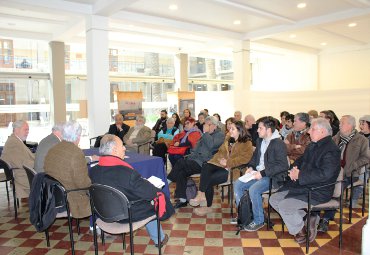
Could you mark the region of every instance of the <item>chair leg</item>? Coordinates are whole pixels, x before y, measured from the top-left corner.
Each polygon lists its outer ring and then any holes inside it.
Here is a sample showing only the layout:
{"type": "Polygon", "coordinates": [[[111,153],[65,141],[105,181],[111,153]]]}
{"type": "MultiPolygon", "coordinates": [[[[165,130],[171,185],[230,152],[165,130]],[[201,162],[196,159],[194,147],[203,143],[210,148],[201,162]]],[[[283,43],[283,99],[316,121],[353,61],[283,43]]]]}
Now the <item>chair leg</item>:
{"type": "Polygon", "coordinates": [[[66,203],[67,215],[69,228],[70,242],[71,246],[72,254],[73,255],[75,254],[74,245],[73,231],[72,226],[72,220],[70,214],[69,205],[67,201],[67,197],[65,193],[65,198],[64,198],[66,203]]]}
{"type": "Polygon", "coordinates": [[[8,185],[6,180],[5,182],[7,195],[7,199],[9,203],[10,200],[9,195],[8,185]]]}
{"type": "Polygon", "coordinates": [[[267,212],[268,210],[267,215],[267,229],[270,230],[271,226],[270,218],[270,214],[271,210],[269,202],[268,201],[268,205],[267,212]]]}
{"type": "Polygon", "coordinates": [[[102,244],[105,245],[105,234],[103,230],[101,228],[101,236],[102,244]]]}
{"type": "Polygon", "coordinates": [[[225,201],[224,200],[224,186],[221,186],[221,202],[225,201]]]}
{"type": "Polygon", "coordinates": [[[124,233],[122,234],[123,244],[123,249],[125,252],[126,248],[126,244],[125,237],[126,233],[124,233]]]}
{"type": "Polygon", "coordinates": [[[47,228],[45,231],[45,236],[47,244],[47,247],[50,247],[50,245],[49,232],[47,228]]]}
{"type": "Polygon", "coordinates": [[[364,217],[365,210],[365,206],[366,192],[366,179],[364,182],[362,196],[362,217],[364,217]]]}
{"type": "Polygon", "coordinates": [[[352,214],[353,206],[352,202],[353,196],[353,192],[354,186],[353,188],[352,176],[351,179],[351,189],[350,194],[349,209],[349,222],[351,225],[352,221],[352,214]]]}
{"type": "Polygon", "coordinates": [[[15,214],[15,220],[17,220],[17,201],[15,187],[14,180],[13,180],[12,184],[13,188],[12,186],[13,192],[13,199],[15,214]]]}
{"type": "Polygon", "coordinates": [[[80,222],[78,218],[76,220],[77,232],[79,236],[80,234],[80,222]]]}

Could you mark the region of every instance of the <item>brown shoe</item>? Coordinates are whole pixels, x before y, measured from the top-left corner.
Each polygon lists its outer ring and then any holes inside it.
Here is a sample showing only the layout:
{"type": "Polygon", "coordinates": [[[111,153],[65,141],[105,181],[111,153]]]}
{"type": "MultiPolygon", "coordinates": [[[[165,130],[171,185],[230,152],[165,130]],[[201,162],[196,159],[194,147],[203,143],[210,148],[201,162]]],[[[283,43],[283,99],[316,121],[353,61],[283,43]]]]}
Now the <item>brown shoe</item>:
{"type": "Polygon", "coordinates": [[[316,216],[310,216],[309,221],[309,226],[310,230],[309,241],[312,242],[314,241],[317,235],[317,227],[319,223],[320,218],[317,214],[316,216]]]}
{"type": "Polygon", "coordinates": [[[294,237],[295,241],[298,243],[302,243],[306,242],[306,233],[305,226],[303,226],[303,227],[294,237]]]}
{"type": "MultiPolygon", "coordinates": [[[[166,233],[162,241],[161,242],[161,247],[162,247],[167,244],[167,243],[169,239],[169,237],[166,233]]],[[[158,247],[158,244],[155,244],[155,247],[158,247]]]]}

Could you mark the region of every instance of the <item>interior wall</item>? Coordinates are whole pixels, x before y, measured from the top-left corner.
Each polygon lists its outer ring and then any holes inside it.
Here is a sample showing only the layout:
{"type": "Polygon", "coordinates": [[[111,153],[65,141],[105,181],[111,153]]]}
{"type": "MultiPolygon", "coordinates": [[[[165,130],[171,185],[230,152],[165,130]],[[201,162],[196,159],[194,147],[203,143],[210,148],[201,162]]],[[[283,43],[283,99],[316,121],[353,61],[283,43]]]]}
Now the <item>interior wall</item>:
{"type": "Polygon", "coordinates": [[[358,88],[370,88],[370,47],[343,52],[331,53],[324,53],[319,55],[319,89],[324,90],[358,88]]]}

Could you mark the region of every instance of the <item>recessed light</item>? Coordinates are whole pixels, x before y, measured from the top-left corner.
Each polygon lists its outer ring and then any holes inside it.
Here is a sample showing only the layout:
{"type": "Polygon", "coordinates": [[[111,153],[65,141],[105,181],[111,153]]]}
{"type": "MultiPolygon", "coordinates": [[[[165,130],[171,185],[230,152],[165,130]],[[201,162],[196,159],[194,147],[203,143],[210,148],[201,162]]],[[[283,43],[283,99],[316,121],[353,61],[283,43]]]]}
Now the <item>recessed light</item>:
{"type": "Polygon", "coordinates": [[[300,3],[297,5],[298,6],[296,7],[301,9],[306,7],[306,3],[300,3]]]}
{"type": "Polygon", "coordinates": [[[171,6],[170,4],[168,8],[171,10],[178,10],[178,6],[175,4],[171,4],[171,6]]]}
{"type": "Polygon", "coordinates": [[[292,38],[296,38],[296,35],[294,34],[290,34],[289,37],[292,38]]]}
{"type": "Polygon", "coordinates": [[[233,23],[235,25],[240,25],[241,23],[241,21],[239,20],[234,20],[233,23]]]}
{"type": "Polygon", "coordinates": [[[322,42],[321,45],[322,46],[326,46],[328,44],[326,42],[322,42]]]}
{"type": "Polygon", "coordinates": [[[348,27],[353,27],[357,26],[357,23],[356,23],[352,22],[354,23],[350,23],[349,22],[348,27]]]}

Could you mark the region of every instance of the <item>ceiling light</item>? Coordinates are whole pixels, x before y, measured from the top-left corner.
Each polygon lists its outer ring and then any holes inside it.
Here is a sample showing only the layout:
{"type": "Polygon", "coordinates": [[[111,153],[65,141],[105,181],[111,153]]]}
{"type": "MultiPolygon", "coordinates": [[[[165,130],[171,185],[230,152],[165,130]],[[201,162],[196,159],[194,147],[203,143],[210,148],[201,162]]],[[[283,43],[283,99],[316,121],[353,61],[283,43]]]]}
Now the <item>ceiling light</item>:
{"type": "Polygon", "coordinates": [[[292,38],[296,38],[296,35],[294,34],[290,34],[290,36],[288,37],[292,38]]]}
{"type": "Polygon", "coordinates": [[[297,8],[301,9],[306,7],[306,3],[299,3],[297,6],[297,8]]]}
{"type": "Polygon", "coordinates": [[[349,22],[348,27],[353,27],[357,26],[357,23],[356,23],[352,22],[354,23],[350,23],[349,22]]]}
{"type": "Polygon", "coordinates": [[[241,23],[241,21],[239,20],[234,20],[233,23],[235,25],[240,25],[241,23]]]}
{"type": "Polygon", "coordinates": [[[168,8],[171,10],[178,10],[178,6],[175,4],[171,4],[171,6],[170,4],[168,8]]]}
{"type": "Polygon", "coordinates": [[[326,42],[322,42],[321,45],[322,46],[326,46],[328,44],[326,42]]]}

